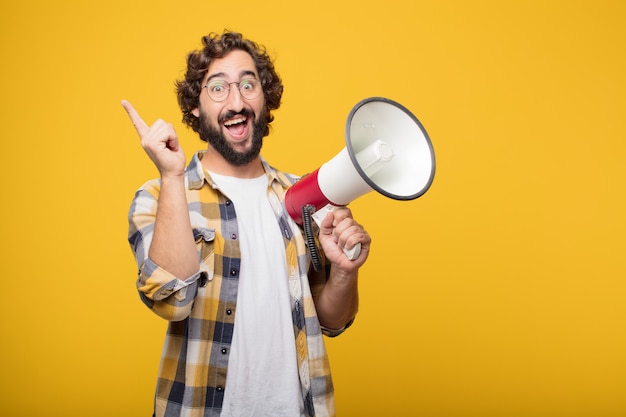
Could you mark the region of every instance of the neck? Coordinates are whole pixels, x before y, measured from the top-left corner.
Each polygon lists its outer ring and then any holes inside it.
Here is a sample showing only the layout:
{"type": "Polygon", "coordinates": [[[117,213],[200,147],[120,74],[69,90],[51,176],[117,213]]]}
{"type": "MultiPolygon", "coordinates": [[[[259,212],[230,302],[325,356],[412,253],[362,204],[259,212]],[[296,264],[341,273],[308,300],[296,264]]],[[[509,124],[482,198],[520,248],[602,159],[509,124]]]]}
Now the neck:
{"type": "Polygon", "coordinates": [[[227,161],[218,153],[210,147],[204,155],[201,161],[204,168],[221,175],[229,176],[239,178],[256,178],[260,176],[265,172],[259,155],[254,160],[247,164],[241,166],[233,165],[227,161]]]}

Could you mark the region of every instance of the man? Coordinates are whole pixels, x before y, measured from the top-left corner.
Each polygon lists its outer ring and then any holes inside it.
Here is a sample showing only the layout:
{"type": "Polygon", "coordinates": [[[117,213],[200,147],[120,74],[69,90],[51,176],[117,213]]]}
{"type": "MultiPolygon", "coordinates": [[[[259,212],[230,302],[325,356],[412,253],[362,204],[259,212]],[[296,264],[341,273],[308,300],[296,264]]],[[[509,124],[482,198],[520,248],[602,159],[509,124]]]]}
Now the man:
{"type": "Polygon", "coordinates": [[[185,78],[177,82],[177,93],[184,120],[209,146],[195,154],[188,166],[173,127],[160,119],[149,127],[129,102],[122,102],[140,137],[141,144],[158,169],[161,178],[146,182],[135,195],[129,214],[129,239],[139,267],[138,290],[143,302],[158,315],[169,321],[155,397],[155,416],[323,416],[335,414],[332,382],[322,334],[335,337],[352,323],[358,308],[357,274],[369,253],[370,238],[345,207],[327,215],[318,228],[324,266],[320,272],[312,271],[302,232],[283,207],[284,193],[298,178],[273,169],[259,154],[273,117],[270,112],[279,107],[283,87],[264,48],[234,32],[204,36],[202,49],[189,53],[185,78]],[[361,243],[361,253],[356,260],[349,260],[343,251],[361,243]]]}

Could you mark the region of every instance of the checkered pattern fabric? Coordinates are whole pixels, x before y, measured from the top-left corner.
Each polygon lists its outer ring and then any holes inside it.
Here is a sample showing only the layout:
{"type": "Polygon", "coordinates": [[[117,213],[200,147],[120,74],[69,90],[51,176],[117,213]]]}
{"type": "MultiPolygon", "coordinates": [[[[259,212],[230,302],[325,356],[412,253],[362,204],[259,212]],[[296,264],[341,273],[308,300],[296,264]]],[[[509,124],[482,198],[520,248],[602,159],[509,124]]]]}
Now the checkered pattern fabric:
{"type": "MultiPolygon", "coordinates": [[[[201,417],[219,416],[223,401],[230,349],[237,308],[237,296],[240,259],[236,213],[232,202],[219,191],[201,164],[202,152],[198,152],[191,160],[186,171],[187,198],[192,227],[201,264],[199,272],[190,277],[176,277],[154,263],[148,256],[152,236],[161,181],[155,179],[146,183],[137,191],[129,212],[129,239],[139,270],[137,286],[141,299],[153,312],[169,321],[164,345],[155,398],[155,416],[172,417],[176,416],[201,417]]],[[[318,273],[313,273],[301,231],[286,212],[282,203],[286,189],[296,181],[297,177],[277,171],[263,161],[264,167],[269,179],[268,196],[284,238],[296,352],[306,416],[331,416],[335,414],[333,388],[328,359],[322,334],[333,335],[337,333],[320,327],[313,300],[327,281],[328,266],[318,273]]]]}

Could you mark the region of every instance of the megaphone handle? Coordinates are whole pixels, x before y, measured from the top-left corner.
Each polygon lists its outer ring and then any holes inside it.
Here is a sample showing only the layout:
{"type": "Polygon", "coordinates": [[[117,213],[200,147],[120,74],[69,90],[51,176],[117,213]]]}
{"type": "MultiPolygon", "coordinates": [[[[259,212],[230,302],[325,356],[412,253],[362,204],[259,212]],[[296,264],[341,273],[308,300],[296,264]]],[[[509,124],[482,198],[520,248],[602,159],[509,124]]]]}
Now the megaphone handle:
{"type": "Polygon", "coordinates": [[[357,243],[355,246],[350,249],[343,248],[343,251],[349,259],[353,261],[354,260],[359,256],[361,249],[361,244],[357,243]]]}
{"type": "MultiPolygon", "coordinates": [[[[328,213],[333,211],[338,208],[338,207],[331,204],[327,204],[327,205],[323,207],[311,215],[313,219],[314,219],[318,226],[328,213]]],[[[361,245],[362,244],[358,243],[350,249],[343,248],[343,253],[349,258],[347,259],[353,260],[357,259],[360,254],[361,249],[361,245]]]]}

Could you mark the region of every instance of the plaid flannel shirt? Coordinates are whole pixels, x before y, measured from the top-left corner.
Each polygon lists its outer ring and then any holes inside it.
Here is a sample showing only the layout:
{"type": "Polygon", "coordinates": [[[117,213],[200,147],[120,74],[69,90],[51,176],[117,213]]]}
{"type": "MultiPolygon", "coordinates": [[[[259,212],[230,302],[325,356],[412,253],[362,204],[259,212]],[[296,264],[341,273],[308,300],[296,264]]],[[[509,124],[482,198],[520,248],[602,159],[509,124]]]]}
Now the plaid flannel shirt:
{"type": "MultiPolygon", "coordinates": [[[[129,212],[129,241],[139,268],[137,286],[141,299],[153,312],[169,321],[162,356],[155,398],[155,416],[219,417],[223,400],[229,356],[237,307],[237,295],[240,258],[236,212],[231,201],[219,191],[200,162],[204,152],[199,152],[190,160],[185,177],[187,199],[191,222],[200,261],[200,270],[191,277],[176,277],[154,263],[148,256],[153,233],[160,183],[158,179],[149,181],[137,191],[129,212]]],[[[333,330],[321,328],[317,316],[313,300],[327,281],[328,265],[319,273],[309,272],[310,261],[301,231],[285,210],[282,203],[286,189],[296,181],[297,177],[277,171],[263,161],[264,168],[269,179],[268,197],[282,231],[288,267],[288,277],[294,332],[294,345],[297,353],[300,381],[307,416],[333,416],[335,412],[333,387],[328,359],[322,335],[335,336],[345,329],[333,330]]]]}

